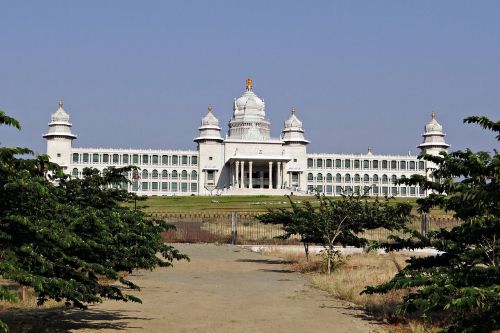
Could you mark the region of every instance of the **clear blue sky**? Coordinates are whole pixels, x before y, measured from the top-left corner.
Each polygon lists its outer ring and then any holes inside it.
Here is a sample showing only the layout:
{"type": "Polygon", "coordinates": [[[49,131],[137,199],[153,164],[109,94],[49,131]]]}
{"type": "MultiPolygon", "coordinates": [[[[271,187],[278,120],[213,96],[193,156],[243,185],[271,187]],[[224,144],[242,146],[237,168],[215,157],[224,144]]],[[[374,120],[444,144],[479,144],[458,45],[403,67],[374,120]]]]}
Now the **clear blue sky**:
{"type": "Polygon", "coordinates": [[[46,132],[50,114],[56,110],[58,98],[63,99],[78,138],[74,145],[89,147],[194,148],[192,140],[210,102],[225,132],[232,110],[232,100],[244,91],[244,78],[251,76],[254,80],[254,91],[265,99],[267,115],[271,119],[273,136],[277,136],[293,104],[304,125],[311,152],[364,152],[370,144],[375,153],[416,153],[423,127],[434,109],[447,134],[447,141],[455,148],[491,149],[497,144],[492,135],[462,123],[464,116],[476,114],[487,115],[498,121],[500,113],[500,1],[224,1],[0,1],[0,108],[21,121],[24,129],[20,132],[0,127],[0,142],[4,145],[26,146],[45,153],[45,142],[40,136],[46,132]]]}

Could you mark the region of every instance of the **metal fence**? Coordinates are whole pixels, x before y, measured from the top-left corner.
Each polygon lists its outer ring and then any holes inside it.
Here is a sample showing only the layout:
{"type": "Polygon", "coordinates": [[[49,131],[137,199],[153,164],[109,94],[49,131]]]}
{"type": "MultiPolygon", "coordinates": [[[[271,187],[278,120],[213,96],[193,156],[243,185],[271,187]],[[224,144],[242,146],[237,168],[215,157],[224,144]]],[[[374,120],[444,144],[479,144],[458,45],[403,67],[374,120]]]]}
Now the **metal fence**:
{"type": "MultiPolygon", "coordinates": [[[[263,244],[299,244],[299,236],[284,240],[279,238],[284,234],[281,225],[267,224],[260,223],[255,212],[213,212],[191,213],[175,213],[153,212],[154,217],[162,219],[175,226],[175,230],[170,230],[164,234],[164,239],[168,242],[211,243],[263,244]]],[[[414,217],[407,226],[424,234],[442,228],[448,229],[460,224],[460,221],[448,216],[430,217],[426,215],[414,217]]],[[[390,235],[405,236],[403,233],[380,228],[363,232],[361,236],[371,240],[386,241],[390,235]]]]}

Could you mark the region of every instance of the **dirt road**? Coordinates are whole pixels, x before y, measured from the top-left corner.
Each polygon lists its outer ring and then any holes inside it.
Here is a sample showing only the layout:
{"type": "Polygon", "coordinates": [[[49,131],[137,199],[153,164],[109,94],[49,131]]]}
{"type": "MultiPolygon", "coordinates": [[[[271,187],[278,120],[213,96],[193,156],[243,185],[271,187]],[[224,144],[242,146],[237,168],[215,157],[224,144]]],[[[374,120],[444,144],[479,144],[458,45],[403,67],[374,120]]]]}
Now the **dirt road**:
{"type": "Polygon", "coordinates": [[[176,262],[175,267],[136,274],[130,277],[143,288],[137,295],[143,300],[143,304],[138,304],[108,301],[91,307],[86,311],[67,311],[52,318],[45,318],[47,324],[57,320],[61,325],[52,331],[63,332],[185,332],[326,332],[383,332],[382,327],[366,318],[361,311],[353,309],[346,303],[333,299],[325,293],[308,286],[307,277],[286,270],[279,259],[265,256],[232,246],[202,245],[178,245],[177,247],[191,257],[191,262],[176,262]]]}

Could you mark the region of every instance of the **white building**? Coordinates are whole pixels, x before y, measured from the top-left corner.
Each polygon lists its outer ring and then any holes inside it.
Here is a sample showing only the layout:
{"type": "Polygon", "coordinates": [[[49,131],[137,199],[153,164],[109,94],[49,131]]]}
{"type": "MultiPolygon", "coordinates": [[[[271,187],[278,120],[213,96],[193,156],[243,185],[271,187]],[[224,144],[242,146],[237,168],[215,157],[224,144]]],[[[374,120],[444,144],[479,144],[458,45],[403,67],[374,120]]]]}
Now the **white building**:
{"type": "MultiPolygon", "coordinates": [[[[106,168],[134,165],[141,169],[136,173],[127,175],[131,182],[126,188],[141,195],[201,195],[220,194],[224,195],[263,194],[279,195],[292,193],[301,194],[311,193],[318,190],[328,195],[338,195],[355,191],[368,191],[369,195],[416,197],[426,195],[419,188],[394,184],[396,179],[414,174],[429,175],[432,166],[412,155],[373,155],[370,148],[366,154],[307,153],[308,140],[305,139],[302,124],[293,107],[290,116],[285,122],[280,136],[273,138],[270,132],[270,122],[266,117],[264,101],[253,92],[251,79],[247,79],[245,93],[233,102],[233,111],[227,134],[223,139],[219,122],[210,106],[206,115],[202,118],[198,136],[194,140],[197,144],[197,150],[171,150],[95,148],[74,148],[72,142],[77,138],[71,131],[70,117],[64,110],[61,101],[57,111],[52,115],[48,133],[43,136],[47,141],[47,153],[53,161],[59,164],[70,174],[75,177],[81,176],[84,167],[93,167],[105,172],[106,168]]],[[[437,154],[448,149],[449,145],[445,141],[442,126],[437,122],[433,112],[431,121],[425,126],[423,143],[418,146],[424,153],[437,154]]]]}

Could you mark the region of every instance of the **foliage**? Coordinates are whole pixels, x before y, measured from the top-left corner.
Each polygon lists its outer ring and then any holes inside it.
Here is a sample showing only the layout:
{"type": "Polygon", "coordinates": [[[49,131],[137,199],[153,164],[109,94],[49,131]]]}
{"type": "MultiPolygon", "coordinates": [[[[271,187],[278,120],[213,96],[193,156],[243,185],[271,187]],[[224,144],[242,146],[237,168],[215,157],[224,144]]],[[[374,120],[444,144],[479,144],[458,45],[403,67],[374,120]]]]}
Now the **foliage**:
{"type": "Polygon", "coordinates": [[[390,230],[401,230],[407,221],[411,211],[411,205],[406,203],[391,204],[388,198],[381,200],[377,198],[371,200],[365,196],[355,194],[342,196],[340,200],[335,200],[325,196],[316,194],[319,205],[313,205],[307,201],[300,204],[294,203],[289,197],[291,209],[269,209],[267,213],[259,216],[260,222],[267,223],[282,224],[286,239],[296,234],[300,235],[307,257],[309,244],[314,243],[322,244],[325,248],[324,252],[327,264],[327,273],[331,271],[334,258],[339,258],[339,254],[335,249],[335,245],[339,244],[343,246],[365,246],[369,241],[360,235],[363,231],[380,228],[386,228],[390,230]]]}
{"type": "MultiPolygon", "coordinates": [[[[433,247],[442,252],[435,256],[409,259],[407,267],[400,272],[389,282],[375,287],[366,287],[365,293],[382,293],[398,289],[408,289],[410,292],[400,310],[404,313],[418,310],[423,311],[425,315],[435,313],[444,314],[450,319],[448,332],[486,332],[500,328],[500,157],[496,149],[492,154],[485,152],[473,152],[468,149],[438,156],[425,155],[421,158],[436,164],[437,168],[430,179],[416,175],[401,182],[412,185],[417,184],[431,192],[427,197],[418,200],[419,208],[424,214],[436,206],[454,212],[456,217],[464,221],[461,225],[449,230],[442,229],[431,233],[426,237],[416,232],[408,239],[395,238],[395,244],[385,244],[388,249],[433,247]]],[[[469,117],[463,122],[470,123],[478,123],[484,128],[500,133],[500,121],[494,122],[484,117],[469,117]]]]}
{"type": "MultiPolygon", "coordinates": [[[[118,273],[140,269],[152,269],[171,265],[173,260],[188,259],[174,248],[162,242],[161,233],[171,228],[164,221],[152,219],[140,211],[125,207],[121,203],[134,200],[134,195],[113,186],[127,181],[123,174],[131,171],[131,167],[111,169],[103,176],[96,169],[85,169],[82,179],[73,179],[63,173],[59,166],[49,161],[47,156],[40,156],[33,159],[16,158],[16,154],[29,153],[29,150],[18,148],[0,148],[0,275],[24,286],[30,286],[37,292],[39,305],[51,298],[84,309],[86,303],[101,302],[103,298],[140,302],[137,297],[127,294],[121,286],[136,289],[140,287],[118,273]],[[106,284],[103,278],[120,281],[118,285],[106,284]]],[[[13,300],[10,294],[4,289],[0,289],[0,298],[13,300]]],[[[13,124],[17,123],[2,113],[0,120],[4,123],[13,124]]]]}

